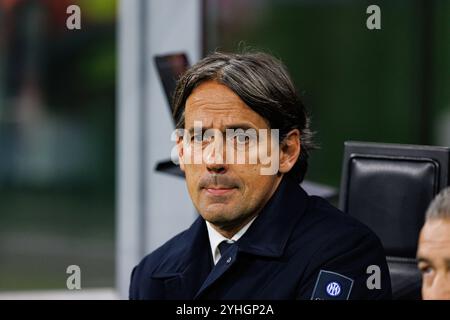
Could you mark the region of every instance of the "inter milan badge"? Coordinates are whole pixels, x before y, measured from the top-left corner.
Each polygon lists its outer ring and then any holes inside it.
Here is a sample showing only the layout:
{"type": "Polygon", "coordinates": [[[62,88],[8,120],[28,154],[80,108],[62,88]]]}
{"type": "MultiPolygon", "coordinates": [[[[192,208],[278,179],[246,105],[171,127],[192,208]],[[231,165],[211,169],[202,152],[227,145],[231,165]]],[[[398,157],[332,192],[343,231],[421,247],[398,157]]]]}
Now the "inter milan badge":
{"type": "Polygon", "coordinates": [[[320,270],[313,292],[311,299],[314,300],[348,300],[352,289],[353,284],[353,280],[345,276],[338,273],[333,272],[324,270],[320,270]]]}
{"type": "Polygon", "coordinates": [[[330,282],[326,287],[327,294],[330,296],[334,297],[339,296],[341,291],[341,287],[339,283],[337,282],[330,282]]]}

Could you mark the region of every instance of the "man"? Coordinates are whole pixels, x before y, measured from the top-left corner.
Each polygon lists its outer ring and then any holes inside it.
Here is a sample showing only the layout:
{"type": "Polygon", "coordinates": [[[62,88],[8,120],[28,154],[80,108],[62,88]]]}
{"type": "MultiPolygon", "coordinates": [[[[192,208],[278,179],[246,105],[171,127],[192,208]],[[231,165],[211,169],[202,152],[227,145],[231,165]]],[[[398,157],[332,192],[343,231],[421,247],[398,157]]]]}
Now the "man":
{"type": "Polygon", "coordinates": [[[188,190],[194,204],[200,215],[190,228],[176,236],[142,260],[131,274],[130,299],[389,299],[391,295],[390,278],[383,250],[379,240],[368,228],[338,210],[319,197],[309,196],[299,185],[306,173],[308,156],[312,146],[308,115],[284,66],[275,58],[262,53],[229,54],[215,53],[202,60],[185,73],[179,81],[174,97],[174,115],[182,132],[177,141],[178,154],[181,168],[185,173],[188,190]],[[379,268],[379,285],[374,289],[370,284],[368,266],[379,268]],[[240,152],[245,154],[244,162],[235,161],[240,152]],[[270,170],[274,162],[277,166],[275,171],[270,170]]]}
{"type": "Polygon", "coordinates": [[[450,300],[450,188],[446,188],[437,195],[428,208],[426,215],[426,220],[420,234],[417,257],[418,261],[418,266],[422,274],[422,298],[425,300],[450,300]]]}

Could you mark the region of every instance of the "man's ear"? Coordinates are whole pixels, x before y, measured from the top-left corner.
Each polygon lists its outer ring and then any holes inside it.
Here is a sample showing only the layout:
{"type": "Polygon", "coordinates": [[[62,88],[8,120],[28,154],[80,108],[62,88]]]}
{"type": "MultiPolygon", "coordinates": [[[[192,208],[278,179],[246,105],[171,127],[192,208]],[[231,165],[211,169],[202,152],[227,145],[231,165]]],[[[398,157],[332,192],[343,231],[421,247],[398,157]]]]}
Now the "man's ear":
{"type": "Polygon", "coordinates": [[[185,171],[184,156],[184,148],[183,137],[179,136],[178,136],[176,141],[178,153],[180,169],[184,172],[185,171]]]}
{"type": "Polygon", "coordinates": [[[300,136],[300,131],[297,129],[292,129],[286,136],[280,144],[280,152],[279,173],[286,173],[290,171],[294,166],[297,161],[300,154],[301,149],[300,136]]]}

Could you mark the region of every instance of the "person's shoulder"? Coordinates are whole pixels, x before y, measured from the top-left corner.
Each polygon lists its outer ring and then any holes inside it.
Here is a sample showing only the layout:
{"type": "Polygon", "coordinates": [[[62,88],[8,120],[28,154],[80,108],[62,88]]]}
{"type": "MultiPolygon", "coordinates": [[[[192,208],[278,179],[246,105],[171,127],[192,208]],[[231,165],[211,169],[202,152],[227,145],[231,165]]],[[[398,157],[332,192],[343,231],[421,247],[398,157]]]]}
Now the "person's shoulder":
{"type": "Polygon", "coordinates": [[[324,199],[320,197],[316,196],[310,196],[310,213],[316,217],[321,223],[321,227],[325,228],[329,228],[330,230],[346,232],[351,231],[353,232],[358,231],[363,234],[372,234],[373,232],[364,224],[355,218],[337,208],[324,199]]]}
{"type": "Polygon", "coordinates": [[[371,229],[364,224],[353,217],[343,212],[321,197],[315,196],[309,196],[308,205],[296,231],[301,234],[309,234],[311,238],[310,240],[312,244],[316,243],[317,246],[321,246],[327,243],[339,243],[341,247],[350,246],[354,245],[361,241],[368,241],[380,244],[380,240],[371,229]]]}
{"type": "Polygon", "coordinates": [[[160,294],[162,289],[158,287],[158,282],[152,281],[153,277],[161,270],[171,270],[178,259],[185,251],[187,243],[186,238],[190,230],[188,229],[176,235],[154,251],[142,258],[140,262],[134,267],[131,273],[129,292],[129,299],[148,299],[152,297],[156,299],[161,298],[160,294]]]}
{"type": "Polygon", "coordinates": [[[308,299],[314,295],[314,285],[331,275],[331,279],[341,279],[347,277],[353,286],[351,299],[390,299],[391,295],[390,277],[385,254],[381,241],[371,229],[358,220],[336,208],[325,200],[315,196],[309,196],[307,207],[296,229],[297,240],[293,244],[291,253],[294,261],[300,261],[304,259],[308,262],[304,272],[304,279],[309,279],[299,290],[299,297],[308,299]],[[368,276],[367,271],[369,266],[378,266],[381,277],[383,290],[372,291],[367,289],[366,282],[368,276]]]}
{"type": "Polygon", "coordinates": [[[163,264],[167,261],[180,256],[185,251],[187,243],[186,238],[189,229],[186,229],[173,237],[158,248],[152,252],[143,257],[136,267],[134,272],[140,273],[143,272],[147,275],[152,274],[159,265],[163,264]]]}

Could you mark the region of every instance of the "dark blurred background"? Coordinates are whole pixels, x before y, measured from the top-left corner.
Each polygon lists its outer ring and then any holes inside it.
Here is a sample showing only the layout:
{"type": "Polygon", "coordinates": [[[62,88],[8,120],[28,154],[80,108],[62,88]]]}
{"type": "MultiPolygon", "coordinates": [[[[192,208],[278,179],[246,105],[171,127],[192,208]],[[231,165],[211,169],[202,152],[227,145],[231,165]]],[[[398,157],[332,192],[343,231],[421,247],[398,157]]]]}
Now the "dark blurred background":
{"type": "MultiPolygon", "coordinates": [[[[116,146],[116,112],[118,0],[0,0],[0,291],[32,289],[66,289],[66,267],[74,263],[82,267],[83,287],[113,287],[115,283],[116,146]],[[66,29],[67,7],[71,4],[80,5],[83,14],[82,29],[75,32],[66,29]]],[[[313,153],[306,179],[338,187],[340,178],[344,140],[353,140],[450,146],[450,0],[399,0],[393,1],[317,0],[199,0],[202,13],[202,49],[204,54],[214,50],[235,51],[248,47],[272,53],[286,64],[305,102],[312,114],[312,125],[321,148],[313,153]],[[381,7],[381,30],[367,30],[366,25],[366,9],[371,3],[381,7]]],[[[164,34],[166,28],[162,26],[156,33],[164,34]]]]}

